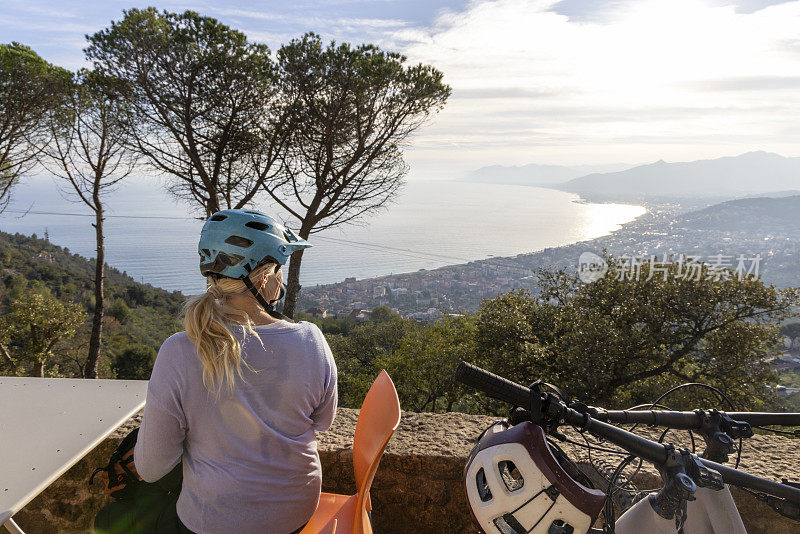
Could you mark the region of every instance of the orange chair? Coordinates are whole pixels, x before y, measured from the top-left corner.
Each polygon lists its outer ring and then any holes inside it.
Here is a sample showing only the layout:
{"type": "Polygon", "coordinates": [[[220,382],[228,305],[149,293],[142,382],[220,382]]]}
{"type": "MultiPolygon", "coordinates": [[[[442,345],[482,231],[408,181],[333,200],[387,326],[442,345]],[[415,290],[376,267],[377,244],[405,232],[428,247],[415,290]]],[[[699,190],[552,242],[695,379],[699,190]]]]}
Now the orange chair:
{"type": "Polygon", "coordinates": [[[371,507],[369,491],[383,454],[389,440],[399,425],[401,415],[399,401],[395,387],[386,371],[382,370],[368,392],[362,404],[356,427],[353,446],[353,460],[357,494],[349,496],[325,493],[321,494],[318,507],[301,534],[373,534],[369,514],[371,507]]]}

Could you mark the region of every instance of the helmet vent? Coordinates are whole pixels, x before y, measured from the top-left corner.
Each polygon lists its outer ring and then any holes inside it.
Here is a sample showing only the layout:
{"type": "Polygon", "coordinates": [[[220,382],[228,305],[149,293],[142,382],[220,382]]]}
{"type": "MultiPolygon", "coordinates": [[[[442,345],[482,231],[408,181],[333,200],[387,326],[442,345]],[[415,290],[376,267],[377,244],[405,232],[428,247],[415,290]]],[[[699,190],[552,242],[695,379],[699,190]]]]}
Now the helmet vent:
{"type": "Polygon", "coordinates": [[[485,473],[483,468],[480,468],[476,475],[476,483],[478,490],[479,495],[482,502],[487,502],[492,500],[492,494],[487,482],[485,473]]]}
{"type": "Polygon", "coordinates": [[[521,489],[524,485],[524,479],[515,464],[511,461],[503,460],[498,463],[498,467],[500,472],[501,477],[507,489],[511,492],[521,489]]]}
{"type": "Polygon", "coordinates": [[[256,221],[250,221],[246,223],[245,222],[245,226],[251,228],[256,229],[254,230],[264,231],[269,229],[269,225],[268,224],[256,221]]]}
{"type": "Polygon", "coordinates": [[[218,276],[227,268],[239,264],[244,258],[243,256],[232,254],[228,254],[220,251],[212,262],[201,262],[200,268],[202,276],[218,276]]]}
{"type": "Polygon", "coordinates": [[[250,211],[248,210],[243,212],[246,213],[256,215],[263,215],[263,214],[257,211],[250,211]]]}
{"type": "Polygon", "coordinates": [[[221,214],[214,214],[210,219],[210,221],[214,221],[216,222],[225,220],[227,217],[227,215],[221,214]]]}
{"type": "Polygon", "coordinates": [[[254,244],[252,240],[239,236],[232,235],[225,239],[225,243],[227,243],[239,247],[243,248],[247,248],[254,244]]]}

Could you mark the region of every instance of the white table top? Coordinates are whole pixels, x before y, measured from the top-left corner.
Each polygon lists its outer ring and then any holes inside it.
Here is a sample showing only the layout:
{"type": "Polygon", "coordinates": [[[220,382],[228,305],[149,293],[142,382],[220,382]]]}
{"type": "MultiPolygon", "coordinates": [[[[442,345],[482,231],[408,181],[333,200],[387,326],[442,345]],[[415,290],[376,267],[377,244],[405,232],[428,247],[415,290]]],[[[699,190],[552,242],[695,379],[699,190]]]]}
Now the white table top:
{"type": "Polygon", "coordinates": [[[0,530],[5,521],[24,506],[104,439],[115,429],[143,407],[146,397],[147,381],[0,377],[0,530]]]}

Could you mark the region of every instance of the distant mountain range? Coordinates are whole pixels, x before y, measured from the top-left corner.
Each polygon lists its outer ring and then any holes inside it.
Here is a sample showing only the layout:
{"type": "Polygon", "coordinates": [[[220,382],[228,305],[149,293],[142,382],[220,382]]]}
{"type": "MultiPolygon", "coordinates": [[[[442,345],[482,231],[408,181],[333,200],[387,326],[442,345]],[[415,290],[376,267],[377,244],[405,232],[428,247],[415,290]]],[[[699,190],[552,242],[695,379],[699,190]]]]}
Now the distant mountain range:
{"type": "Polygon", "coordinates": [[[509,166],[495,165],[480,168],[469,173],[460,179],[460,181],[515,185],[538,186],[553,186],[592,173],[606,173],[630,168],[630,164],[587,165],[569,166],[531,164],[522,166],[509,166]]]}
{"type": "Polygon", "coordinates": [[[671,163],[661,161],[621,171],[608,173],[596,173],[570,180],[557,186],[561,190],[577,193],[589,199],[623,199],[638,200],[651,198],[734,197],[782,191],[800,190],[800,157],[789,158],[773,153],[760,151],[746,153],[739,156],[689,162],[671,163]]]}
{"type": "Polygon", "coordinates": [[[663,161],[632,167],[625,164],[563,166],[532,164],[521,166],[508,166],[496,165],[479,168],[462,177],[460,181],[548,187],[576,193],[589,200],[626,200],[630,201],[703,198],[718,202],[733,198],[767,194],[773,196],[794,194],[800,192],[800,157],[785,157],[778,154],[755,150],[738,156],[688,162],[670,163],[663,161]]]}

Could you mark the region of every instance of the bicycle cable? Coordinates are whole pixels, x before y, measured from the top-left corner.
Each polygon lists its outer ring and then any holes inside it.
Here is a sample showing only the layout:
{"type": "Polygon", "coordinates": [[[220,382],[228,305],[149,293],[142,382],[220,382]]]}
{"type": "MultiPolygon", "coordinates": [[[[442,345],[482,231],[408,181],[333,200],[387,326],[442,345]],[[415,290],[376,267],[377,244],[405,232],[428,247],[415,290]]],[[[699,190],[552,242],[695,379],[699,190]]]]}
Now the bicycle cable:
{"type": "Polygon", "coordinates": [[[800,437],[800,428],[792,431],[788,431],[779,429],[771,428],[764,426],[753,426],[752,428],[760,429],[761,430],[778,434],[782,434],[791,436],[796,437],[800,437]]]}
{"type": "MultiPolygon", "coordinates": [[[[615,491],[631,491],[618,485],[616,481],[626,467],[637,457],[633,455],[629,455],[620,462],[608,481],[606,501],[604,508],[604,532],[614,533],[614,520],[615,508],[612,498],[615,491]]],[[[731,411],[735,411],[735,406],[729,397],[720,389],[705,383],[689,382],[674,387],[662,394],[652,403],[636,405],[627,410],[634,410],[645,408],[651,410],[658,408],[662,410],[672,410],[666,405],[660,403],[672,394],[683,389],[694,387],[704,388],[715,394],[720,401],[724,400],[731,411]]],[[[735,468],[740,465],[743,439],[739,438],[735,468]]],[[[693,430],[688,430],[691,442],[692,452],[696,453],[696,444],[693,430]]],[[[639,463],[629,480],[638,474],[643,464],[643,460],[639,457],[639,463]]],[[[658,442],[662,443],[668,433],[673,429],[668,427],[660,435],[658,442]]],[[[635,423],[630,427],[631,432],[638,427],[640,423],[635,423]]],[[[641,493],[649,493],[655,490],[641,490],[641,493]]],[[[588,440],[583,436],[589,446],[588,440]]],[[[793,435],[795,433],[785,432],[793,435]]],[[[755,492],[750,493],[757,496],[755,492]]],[[[590,464],[592,463],[590,454],[590,464]]]]}

